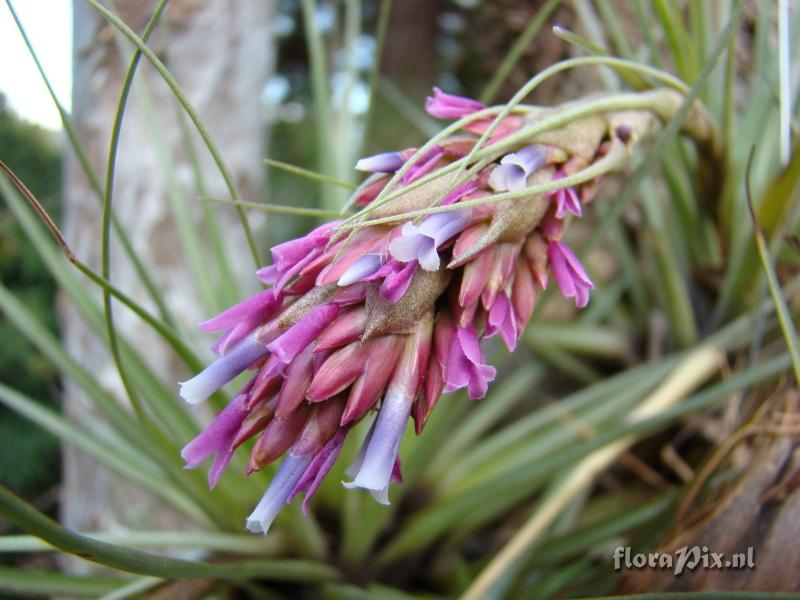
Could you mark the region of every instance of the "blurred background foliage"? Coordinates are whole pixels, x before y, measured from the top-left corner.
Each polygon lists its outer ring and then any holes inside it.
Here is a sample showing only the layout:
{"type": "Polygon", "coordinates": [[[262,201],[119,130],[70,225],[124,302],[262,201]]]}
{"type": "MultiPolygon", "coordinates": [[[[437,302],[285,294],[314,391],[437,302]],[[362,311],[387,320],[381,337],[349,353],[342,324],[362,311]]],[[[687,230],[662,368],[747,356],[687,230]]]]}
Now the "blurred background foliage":
{"type": "MultiPolygon", "coordinates": [[[[61,158],[60,141],[55,133],[18,119],[0,94],[0,146],[3,150],[2,158],[30,187],[52,215],[60,214],[61,172],[61,158]]],[[[0,407],[0,480],[17,492],[36,495],[45,494],[58,483],[59,465],[59,443],[55,437],[4,407],[0,407]]],[[[0,278],[50,331],[57,335],[57,319],[55,305],[57,287],[35,250],[4,203],[0,208],[0,278]]],[[[53,407],[58,407],[60,395],[59,373],[55,367],[40,354],[30,342],[20,335],[4,316],[0,316],[0,381],[53,407]]]]}
{"type": "MultiPolygon", "coordinates": [[[[120,570],[100,575],[64,574],[33,537],[7,536],[0,543],[12,563],[39,570],[28,578],[18,570],[0,571],[0,589],[33,595],[136,597],[160,586],[161,597],[409,598],[414,597],[525,598],[585,597],[613,592],[676,589],[675,580],[620,575],[611,568],[611,552],[621,544],[640,551],[690,542],[738,551],[749,543],[763,549],[762,575],[736,581],[736,589],[800,591],[790,541],[800,526],[787,508],[797,503],[797,393],[786,348],[792,339],[775,319],[745,204],[745,169],[751,146],[757,149],[750,176],[756,213],[767,237],[792,322],[798,321],[798,155],[785,146],[797,133],[797,92],[780,87],[779,52],[796,57],[799,37],[780,38],[781,17],[797,32],[798,10],[778,16],[778,3],[658,0],[650,2],[472,0],[339,3],[281,1],[274,19],[278,64],[262,98],[271,120],[267,156],[354,183],[353,159],[376,152],[419,145],[442,127],[420,109],[432,85],[489,101],[506,101],[534,75],[566,57],[609,54],[662,67],[697,88],[721,135],[726,169],[710,174],[717,187],[703,185],[695,149],[683,141],[665,138],[658,153],[638,158],[625,176],[606,177],[588,217],[568,234],[583,251],[599,290],[582,314],[545,293],[518,352],[489,349],[501,375],[485,401],[475,405],[456,395],[443,399],[422,437],[406,436],[402,450],[407,481],[388,510],[340,489],[338,478],[355,449],[348,447],[305,521],[292,505],[266,540],[241,535],[239,522],[267,479],[240,481],[240,473],[228,474],[213,495],[203,489],[202,475],[182,472],[173,459],[184,442],[120,429],[118,447],[106,435],[92,452],[131,450],[130,464],[185,509],[199,532],[100,532],[125,550],[88,546],[30,514],[16,513],[25,529],[73,552],[88,551],[120,570]],[[346,122],[349,144],[321,135],[312,54],[303,20],[310,5],[324,53],[326,93],[336,118],[326,136],[346,122]],[[612,465],[570,496],[548,520],[539,521],[579,466],[619,440],[627,441],[612,465]],[[707,365],[667,411],[631,422],[637,408],[682,379],[685,365],[707,365]],[[166,549],[204,559],[194,571],[185,565],[147,562],[136,549],[166,549]],[[391,5],[379,78],[371,78],[380,43],[381,10],[391,5]],[[346,9],[358,10],[358,35],[346,32],[346,9]],[[721,369],[702,352],[710,346],[728,358],[721,369]],[[259,561],[247,575],[232,575],[240,561],[259,561]],[[342,92],[353,67],[358,75],[349,95],[342,92]],[[578,35],[555,35],[550,29],[557,24],[578,35]],[[325,153],[339,155],[339,163],[324,164],[325,153]],[[283,558],[304,559],[304,564],[280,564],[283,558]],[[741,507],[735,500],[757,497],[741,507]]],[[[0,407],[0,481],[52,515],[59,473],[58,442],[42,428],[0,407]]],[[[0,211],[0,279],[33,319],[57,336],[53,271],[65,264],[39,260],[53,244],[32,243],[4,203],[0,211]]],[[[20,121],[4,108],[0,112],[0,156],[54,216],[59,214],[60,154],[52,134],[20,121]]],[[[61,373],[22,335],[19,322],[0,317],[0,382],[57,412],[61,373]]],[[[553,105],[592,92],[650,85],[640,75],[584,67],[547,80],[528,101],[553,105]]],[[[268,183],[262,202],[296,207],[331,208],[318,183],[279,168],[266,168],[268,183]]],[[[301,234],[317,221],[313,216],[275,215],[257,233],[262,248],[301,234]]],[[[177,405],[171,380],[160,397],[152,385],[143,396],[157,407],[177,405]]],[[[725,589],[726,582],[687,577],[677,587],[684,590],[725,589]]],[[[69,443],[82,434],[49,427],[69,443]]],[[[74,292],[64,286],[62,302],[76,302],[74,292]]],[[[93,400],[103,395],[86,384],[93,400]]],[[[38,425],[59,422],[43,416],[38,425]]],[[[195,339],[177,328],[181,340],[195,339]]]]}

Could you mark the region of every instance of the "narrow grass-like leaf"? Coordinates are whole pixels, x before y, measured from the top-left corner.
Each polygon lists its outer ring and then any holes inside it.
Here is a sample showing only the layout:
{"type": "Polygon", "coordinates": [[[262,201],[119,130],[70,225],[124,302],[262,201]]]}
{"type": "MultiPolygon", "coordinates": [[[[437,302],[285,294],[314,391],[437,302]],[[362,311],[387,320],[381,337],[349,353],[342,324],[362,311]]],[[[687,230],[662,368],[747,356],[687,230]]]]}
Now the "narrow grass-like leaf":
{"type": "Polygon", "coordinates": [[[587,552],[593,547],[627,531],[634,529],[655,518],[663,517],[675,500],[674,494],[666,494],[656,499],[633,509],[627,508],[615,516],[602,519],[598,522],[561,536],[555,536],[545,540],[539,549],[534,550],[528,563],[529,567],[533,568],[555,564],[569,556],[587,552]]]}
{"type": "Polygon", "coordinates": [[[16,568],[0,566],[0,592],[22,596],[49,597],[68,597],[95,598],[102,596],[122,584],[125,580],[119,577],[103,575],[75,575],[57,572],[16,568]]]}
{"type": "MultiPolygon", "coordinates": [[[[215,288],[220,310],[237,302],[241,296],[239,284],[234,274],[228,250],[226,246],[221,226],[213,207],[205,202],[201,202],[203,219],[211,249],[211,254],[216,264],[218,278],[215,288]]],[[[186,158],[191,167],[198,196],[203,197],[208,195],[203,168],[200,163],[187,119],[184,113],[180,113],[178,118],[183,145],[186,151],[186,158]]]]}
{"type": "MultiPolygon", "coordinates": [[[[301,0],[302,17],[311,71],[311,85],[314,109],[314,118],[319,168],[323,174],[330,176],[336,173],[336,168],[333,159],[333,147],[330,134],[330,93],[328,82],[327,55],[324,48],[324,42],[321,30],[317,22],[317,5],[316,0],[301,0]]],[[[334,210],[340,208],[337,192],[326,186],[319,186],[323,209],[334,210]]]]}
{"type": "Polygon", "coordinates": [[[159,585],[163,584],[164,580],[160,578],[148,577],[141,577],[123,585],[102,596],[99,600],[125,600],[129,598],[141,598],[143,593],[153,589],[159,585]]]}
{"type": "MultiPolygon", "coordinates": [[[[128,96],[141,55],[140,51],[136,50],[125,75],[116,113],[114,118],[108,154],[104,194],[101,233],[101,275],[104,280],[110,281],[110,239],[113,189],[118,143],[128,96]]],[[[148,418],[135,390],[121,359],[118,340],[113,318],[112,296],[109,289],[103,287],[102,294],[105,320],[110,352],[131,405],[141,422],[146,423],[148,418]]],[[[143,43],[146,43],[166,5],[167,0],[161,0],[147,24],[142,36],[143,43]]]]}
{"type": "Polygon", "coordinates": [[[368,106],[366,111],[365,124],[365,133],[369,133],[376,106],[375,100],[377,97],[381,66],[391,12],[392,10],[393,0],[382,0],[378,17],[378,21],[375,36],[375,50],[369,78],[369,87],[368,106]]]}
{"type": "MultiPolygon", "coordinates": [[[[621,453],[635,441],[635,437],[625,437],[596,451],[577,464],[540,504],[528,520],[490,562],[462,596],[462,600],[480,600],[500,581],[516,570],[520,560],[553,522],[566,503],[591,486],[598,475],[615,462],[621,453]]],[[[684,360],[655,391],[630,414],[630,421],[635,422],[659,413],[676,404],[693,389],[700,385],[721,366],[721,354],[717,349],[701,346],[684,360]]]]}
{"type": "Polygon", "coordinates": [[[435,481],[441,473],[449,468],[453,460],[478,440],[517,403],[525,397],[526,392],[533,388],[544,373],[544,367],[540,365],[520,367],[513,373],[509,375],[491,391],[488,398],[468,414],[455,431],[448,437],[437,451],[425,471],[435,481]]]}
{"type": "MultiPolygon", "coordinates": [[[[270,532],[270,536],[255,536],[248,534],[231,534],[204,532],[178,531],[161,531],[85,532],[84,535],[107,543],[140,549],[147,548],[197,549],[242,554],[251,554],[263,556],[271,556],[281,551],[285,538],[280,531],[270,532]]],[[[0,553],[22,552],[46,552],[57,551],[56,547],[37,537],[25,535],[16,536],[0,536],[0,553]]]]}
{"type": "MultiPolygon", "coordinates": [[[[722,592],[708,591],[684,591],[682,592],[668,592],[635,594],[620,596],[591,596],[592,600],[771,600],[800,600],[800,594],[776,592],[753,592],[731,591],[722,592]]],[[[587,597],[582,600],[589,600],[587,597]]]]}
{"type": "Polygon", "coordinates": [[[41,538],[63,551],[78,556],[83,559],[123,571],[175,580],[205,578],[215,578],[229,580],[240,580],[252,578],[263,578],[275,581],[289,581],[313,583],[337,578],[337,571],[330,566],[299,560],[247,561],[232,563],[209,563],[175,559],[148,553],[104,542],[68,530],[35,509],[0,485],[0,514],[31,534],[41,538]]]}
{"type": "Polygon", "coordinates": [[[518,35],[502,61],[493,74],[480,96],[480,101],[489,105],[495,98],[498,91],[528,46],[540,31],[545,22],[559,4],[559,0],[549,0],[537,10],[536,15],[526,26],[522,33],[518,35]]]}
{"type": "Polygon", "coordinates": [[[612,358],[623,359],[632,355],[633,351],[630,341],[616,328],[594,326],[575,323],[543,323],[536,322],[524,333],[527,340],[536,340],[542,343],[548,342],[572,352],[604,358],[612,358]]]}
{"type": "Polygon", "coordinates": [[[334,218],[340,216],[340,212],[317,208],[307,207],[300,207],[262,203],[258,202],[237,201],[221,198],[205,197],[201,199],[210,202],[233,205],[269,213],[284,214],[298,216],[313,216],[323,218],[334,218]]]}
{"type": "Polygon", "coordinates": [[[696,74],[695,60],[692,45],[685,31],[679,15],[669,0],[654,0],[653,4],[656,14],[665,33],[667,42],[678,72],[685,81],[693,82],[696,74]]]}
{"type": "Polygon", "coordinates": [[[0,402],[57,436],[65,443],[74,447],[90,456],[96,461],[168,502],[183,513],[200,523],[207,524],[208,522],[203,513],[191,500],[172,486],[169,480],[160,476],[158,467],[145,458],[137,455],[134,447],[113,448],[88,435],[55,413],[12,389],[0,384],[0,402]]]}
{"type": "MultiPolygon", "coordinates": [[[[559,451],[544,458],[535,458],[525,466],[491,480],[463,495],[448,498],[446,502],[418,512],[380,554],[380,563],[389,563],[415,549],[425,546],[445,531],[456,526],[470,531],[494,519],[527,496],[556,471],[567,465],[573,464],[602,446],[630,435],[643,436],[679,418],[708,408],[721,399],[738,390],[775,377],[790,365],[789,355],[783,355],[762,364],[755,366],[723,383],[717,384],[689,398],[679,405],[633,424],[607,425],[592,438],[559,451]]],[[[741,339],[743,333],[737,330],[741,339]]]]}
{"type": "MultiPolygon", "coordinates": [[[[687,115],[697,99],[717,61],[727,45],[729,37],[732,35],[741,14],[743,2],[739,0],[736,4],[729,21],[716,43],[714,49],[698,77],[686,95],[682,104],[673,117],[656,139],[641,163],[628,178],[625,185],[601,221],[594,230],[592,235],[579,251],[579,255],[589,251],[601,240],[611,226],[612,221],[616,221],[633,198],[635,192],[651,167],[658,163],[658,158],[665,147],[675,136],[687,115]]],[[[713,160],[718,157],[705,157],[713,160]]]]}
{"type": "Polygon", "coordinates": [[[440,128],[436,121],[429,116],[390,79],[386,77],[380,77],[378,83],[378,91],[390,105],[391,107],[419,132],[426,137],[430,137],[436,134],[440,128]]]}
{"type": "MultiPolygon", "coordinates": [[[[4,163],[0,160],[0,170],[13,184],[37,215],[42,223],[49,231],[66,258],[83,274],[103,289],[118,299],[150,326],[171,346],[190,368],[199,368],[201,363],[189,348],[174,332],[169,325],[163,323],[149,313],[139,304],[92,270],[75,256],[55,223],[40,203],[29,190],[4,163]]],[[[5,179],[0,178],[0,189],[10,202],[15,203],[12,209],[20,220],[25,224],[26,230],[30,236],[32,223],[21,215],[26,214],[21,211],[14,190],[9,187],[5,179]]],[[[34,244],[42,252],[42,241],[34,244]]]]}
{"type": "MultiPolygon", "coordinates": [[[[103,201],[103,191],[99,176],[93,167],[68,113],[63,107],[59,101],[52,86],[26,33],[14,10],[10,0],[6,0],[7,6],[28,50],[45,85],[53,103],[58,111],[66,136],[93,191],[102,205],[103,201]]],[[[131,262],[137,275],[147,290],[151,298],[156,305],[163,321],[174,325],[174,320],[160,292],[135,251],[125,230],[112,211],[112,226],[122,246],[124,253],[131,262]]]]}
{"type": "MultiPolygon", "coordinates": [[[[159,422],[160,428],[137,426],[129,413],[121,408],[112,396],[100,388],[95,378],[68,356],[59,342],[0,284],[0,305],[14,325],[80,385],[84,388],[129,439],[160,464],[171,465],[176,469],[175,481],[180,484],[221,523],[239,524],[234,514],[224,507],[231,502],[222,498],[212,501],[204,488],[200,473],[182,471],[176,442],[190,440],[198,430],[193,420],[175,399],[175,394],[156,378],[139,353],[132,345],[123,340],[121,344],[122,356],[143,392],[143,396],[159,422]],[[173,432],[170,438],[164,431],[173,432]]],[[[84,317],[97,334],[102,335],[105,331],[102,313],[65,262],[46,232],[44,226],[32,216],[31,212],[4,178],[0,178],[0,185],[9,201],[9,205],[47,267],[69,297],[73,305],[84,317]]]]}
{"type": "MultiPolygon", "coordinates": [[[[800,189],[800,139],[795,144],[789,163],[776,178],[771,181],[758,202],[754,207],[758,224],[768,244],[773,240],[776,233],[781,229],[791,208],[797,201],[798,189],[800,189]]],[[[755,241],[751,238],[747,238],[737,247],[733,248],[733,257],[715,308],[715,315],[719,320],[747,296],[746,291],[754,289],[754,283],[760,272],[759,256],[755,241]]]]}
{"type": "Polygon", "coordinates": [[[751,219],[755,239],[758,252],[781,327],[791,357],[796,382],[800,383],[800,342],[793,321],[783,297],[781,288],[774,268],[765,236],[756,215],[750,190],[749,169],[755,149],[751,150],[751,159],[748,163],[748,170],[746,180],[746,197],[751,219]]]}
{"type": "MultiPolygon", "coordinates": [[[[96,0],[85,0],[138,48],[161,76],[194,124],[210,153],[225,182],[232,199],[236,200],[240,198],[233,176],[227,167],[219,151],[199,115],[190,103],[173,76],[156,55],[129,26],[96,0]]],[[[249,222],[242,208],[236,207],[240,220],[256,269],[262,265],[249,222]]]]}
{"type": "MultiPolygon", "coordinates": [[[[64,261],[44,231],[45,225],[61,244],[62,249],[67,248],[60,234],[46,214],[39,213],[45,224],[36,221],[4,178],[0,178],[0,186],[9,201],[9,205],[48,268],[64,290],[68,293],[74,304],[98,333],[108,333],[103,315],[98,309],[94,301],[76,279],[73,271],[64,269],[64,261]]],[[[135,371],[137,383],[147,387],[146,401],[157,417],[181,439],[189,439],[197,431],[193,421],[174,399],[174,394],[165,387],[153,374],[151,370],[131,344],[121,339],[120,344],[120,352],[126,356],[126,363],[130,369],[135,371]]],[[[14,178],[20,190],[26,191],[24,187],[14,178]]],[[[31,206],[40,208],[39,204],[34,201],[31,206]]]]}
{"type": "MultiPolygon", "coordinates": [[[[344,181],[323,173],[320,173],[300,167],[281,161],[269,158],[265,158],[264,163],[271,167],[275,168],[312,180],[336,186],[341,188],[353,190],[357,187],[356,184],[344,181]]],[[[325,212],[334,214],[338,214],[338,211],[329,210],[325,212]]]]}

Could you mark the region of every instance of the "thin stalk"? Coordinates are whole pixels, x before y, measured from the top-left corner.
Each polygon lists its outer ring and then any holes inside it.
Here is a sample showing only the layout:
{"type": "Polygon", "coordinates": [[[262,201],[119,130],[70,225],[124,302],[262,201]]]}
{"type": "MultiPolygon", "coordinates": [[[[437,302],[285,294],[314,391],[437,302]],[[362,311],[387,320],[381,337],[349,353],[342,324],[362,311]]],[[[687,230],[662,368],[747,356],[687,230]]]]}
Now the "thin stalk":
{"type": "Polygon", "coordinates": [[[337,578],[337,572],[331,567],[307,561],[294,560],[248,561],[232,563],[210,563],[169,558],[107,543],[64,528],[9,491],[5,486],[0,486],[0,513],[18,526],[63,551],[93,562],[126,572],[178,580],[206,578],[211,577],[232,581],[254,578],[264,578],[276,581],[289,581],[313,583],[337,578]]]}
{"type": "MultiPolygon", "coordinates": [[[[333,175],[336,171],[332,158],[333,146],[330,137],[330,112],[327,66],[327,60],[321,33],[316,21],[317,5],[316,0],[302,0],[301,5],[305,35],[311,71],[311,84],[314,106],[314,115],[317,137],[318,159],[321,171],[326,175],[333,175]]],[[[332,197],[329,188],[320,185],[324,208],[332,210],[338,208],[335,197],[332,197]]]]}
{"type": "MultiPolygon", "coordinates": [[[[357,188],[356,184],[338,179],[329,175],[302,168],[285,162],[266,158],[262,161],[269,166],[276,168],[313,180],[352,190],[357,188]]],[[[327,211],[332,213],[335,211],[327,211]]],[[[334,214],[338,214],[337,210],[334,214]]]]}
{"type": "MultiPolygon", "coordinates": [[[[68,113],[59,101],[51,84],[28,37],[9,0],[5,1],[15,21],[17,27],[54,104],[58,111],[66,135],[91,188],[102,205],[103,199],[103,189],[98,175],[91,163],[68,113]]],[[[163,321],[173,326],[175,322],[160,292],[133,248],[129,238],[117,218],[112,212],[112,225],[126,255],[131,262],[137,275],[155,304],[163,321]]]]}
{"type": "Polygon", "coordinates": [[[269,213],[287,214],[297,216],[311,216],[329,218],[341,216],[338,211],[307,207],[299,207],[283,205],[268,204],[264,203],[232,200],[224,198],[204,197],[202,200],[206,201],[243,207],[269,213]]]}
{"type": "MultiPolygon", "coordinates": [[[[101,278],[110,282],[110,235],[113,188],[118,144],[127,100],[142,53],[136,49],[126,72],[113,124],[107,162],[101,232],[101,278]]],[[[102,292],[105,321],[110,351],[121,381],[131,404],[140,421],[144,423],[151,424],[122,360],[113,316],[112,294],[104,286],[102,292]]],[[[157,6],[146,26],[142,36],[143,44],[147,41],[165,8],[168,0],[161,0],[157,6]]]]}
{"type": "Polygon", "coordinates": [[[758,252],[767,280],[781,327],[791,358],[796,382],[800,383],[800,342],[792,318],[782,294],[780,286],[771,258],[769,249],[763,232],[758,222],[753,204],[750,186],[750,171],[755,149],[751,148],[746,174],[746,199],[754,231],[754,235],[758,252]]]}
{"type": "MultiPolygon", "coordinates": [[[[232,199],[239,200],[240,196],[232,174],[229,170],[211,136],[197,112],[189,102],[176,80],[157,56],[128,25],[96,0],[84,0],[89,4],[135,45],[148,60],[163,79],[194,124],[198,132],[208,149],[224,180],[232,199]]],[[[257,269],[262,265],[251,229],[245,213],[241,207],[237,207],[237,212],[255,264],[257,269]]]]}
{"type": "Polygon", "coordinates": [[[558,5],[560,0],[548,0],[545,5],[538,9],[535,17],[530,21],[521,34],[517,36],[513,44],[496,70],[480,96],[480,101],[486,104],[492,103],[501,86],[513,69],[527,47],[539,32],[546,21],[558,5]]]}
{"type": "Polygon", "coordinates": [[[387,31],[392,8],[392,0],[382,0],[375,37],[376,41],[376,47],[372,66],[369,78],[369,91],[368,106],[365,119],[365,132],[369,133],[369,126],[374,115],[375,105],[375,100],[378,89],[378,85],[380,77],[380,69],[384,50],[387,31]]]}

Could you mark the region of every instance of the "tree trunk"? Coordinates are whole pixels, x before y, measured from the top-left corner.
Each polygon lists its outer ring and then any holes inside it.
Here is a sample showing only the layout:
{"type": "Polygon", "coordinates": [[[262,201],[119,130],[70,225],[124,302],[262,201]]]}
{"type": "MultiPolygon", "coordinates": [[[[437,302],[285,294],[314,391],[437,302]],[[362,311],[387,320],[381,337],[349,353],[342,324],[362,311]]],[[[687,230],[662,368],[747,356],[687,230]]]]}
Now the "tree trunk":
{"type": "MultiPolygon", "coordinates": [[[[177,80],[210,131],[245,198],[256,198],[262,184],[265,123],[261,94],[274,62],[274,47],[269,25],[274,1],[173,0],[149,43],[177,80]]],[[[178,320],[189,325],[209,316],[182,258],[181,245],[170,205],[168,184],[172,176],[199,224],[201,207],[181,130],[179,105],[154,69],[142,58],[124,121],[116,166],[114,210],[178,320]],[[164,150],[171,159],[171,174],[165,170],[164,150]]],[[[102,17],[83,2],[74,3],[74,73],[72,118],[94,166],[103,179],[113,119],[132,48],[102,17]]],[[[67,526],[79,530],[184,528],[187,523],[150,496],[98,466],[92,459],[66,448],[61,518],[67,526]]],[[[78,256],[99,271],[102,210],[74,155],[67,157],[63,222],[66,238],[78,256]]],[[[64,344],[69,352],[124,403],[121,384],[109,352],[74,308],[63,303],[60,308],[64,344]]],[[[115,318],[119,332],[132,342],[167,385],[186,375],[166,346],[133,315],[116,303],[115,318]]],[[[253,264],[231,207],[216,207],[231,257],[239,257],[232,269],[241,274],[252,271],[253,264]]],[[[116,243],[111,246],[112,282],[154,311],[140,280],[116,243]]],[[[65,382],[64,411],[79,427],[87,428],[92,407],[78,386],[65,382]]],[[[226,196],[228,191],[198,137],[193,135],[208,193],[212,196],[226,196]]],[[[120,2],[114,7],[129,26],[140,34],[151,14],[155,3],[120,2]]]]}

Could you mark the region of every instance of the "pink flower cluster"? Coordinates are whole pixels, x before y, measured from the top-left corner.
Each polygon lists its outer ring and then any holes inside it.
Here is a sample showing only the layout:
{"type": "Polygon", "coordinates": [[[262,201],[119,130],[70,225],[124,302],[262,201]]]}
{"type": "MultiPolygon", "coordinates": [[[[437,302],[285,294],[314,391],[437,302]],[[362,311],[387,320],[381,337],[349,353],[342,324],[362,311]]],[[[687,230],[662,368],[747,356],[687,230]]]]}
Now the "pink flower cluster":
{"type": "MultiPolygon", "coordinates": [[[[248,474],[286,456],[262,499],[246,522],[248,530],[265,533],[281,508],[299,493],[305,494],[304,508],[333,466],[353,425],[376,413],[345,486],[365,488],[380,502],[388,503],[389,484],[401,480],[398,449],[410,418],[419,434],[442,393],[465,389],[472,400],[484,397],[497,372],[485,360],[480,341],[496,335],[513,350],[533,312],[536,300],[551,271],[563,294],[585,307],[593,284],[574,254],[560,239],[565,217],[582,215],[581,199],[574,188],[475,208],[455,208],[462,202],[509,190],[523,190],[533,182],[561,178],[571,165],[560,149],[537,144],[525,146],[487,167],[474,179],[444,192],[433,182],[376,207],[375,214],[398,214],[434,200],[455,209],[399,224],[364,226],[349,237],[337,229],[338,221],[322,225],[305,236],[272,248],[273,264],[258,271],[259,279],[269,287],[200,325],[204,330],[222,332],[214,347],[219,357],[195,377],[181,384],[181,396],[192,405],[200,403],[245,370],[253,375],[222,413],[181,452],[189,468],[214,456],[208,482],[214,487],[238,446],[256,435],[249,462],[248,474]]],[[[437,145],[410,164],[415,149],[381,154],[360,160],[356,167],[372,173],[354,195],[354,201],[363,207],[376,199],[396,171],[407,165],[399,190],[468,154],[477,137],[460,135],[437,145]]],[[[434,116],[458,119],[484,107],[476,101],[435,91],[425,107],[434,116]]],[[[519,117],[511,117],[498,128],[502,136],[520,128],[519,117]]],[[[472,134],[484,132],[488,122],[476,121],[467,130],[472,134]]]]}

